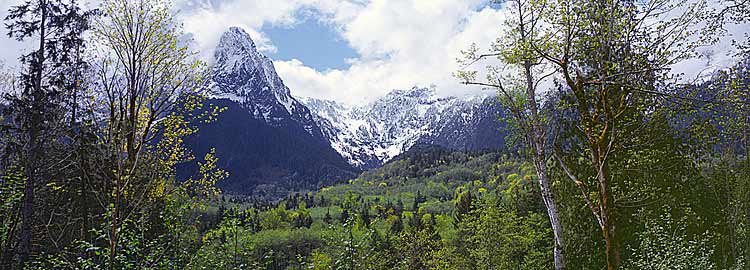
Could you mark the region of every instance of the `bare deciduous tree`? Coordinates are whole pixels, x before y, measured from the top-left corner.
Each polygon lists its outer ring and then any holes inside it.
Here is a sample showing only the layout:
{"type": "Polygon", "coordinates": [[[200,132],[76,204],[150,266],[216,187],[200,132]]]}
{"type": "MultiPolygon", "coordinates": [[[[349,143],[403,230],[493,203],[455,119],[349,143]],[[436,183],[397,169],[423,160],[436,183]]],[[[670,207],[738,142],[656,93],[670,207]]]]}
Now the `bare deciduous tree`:
{"type": "Polygon", "coordinates": [[[491,87],[498,90],[500,100],[512,112],[513,120],[525,141],[525,148],[529,152],[535,167],[541,194],[553,232],[554,240],[553,256],[556,270],[565,269],[566,265],[564,253],[565,244],[562,225],[557,205],[553,196],[547,165],[548,154],[546,121],[540,110],[541,104],[540,98],[541,92],[539,88],[542,83],[552,75],[549,71],[542,58],[533,48],[540,38],[535,30],[537,24],[541,23],[544,9],[544,2],[520,0],[499,1],[505,4],[511,15],[506,24],[508,30],[492,47],[492,52],[487,54],[478,54],[475,46],[465,53],[468,66],[482,60],[494,57],[501,61],[501,67],[491,67],[486,81],[476,81],[476,71],[459,71],[456,75],[463,80],[463,84],[491,87]]]}

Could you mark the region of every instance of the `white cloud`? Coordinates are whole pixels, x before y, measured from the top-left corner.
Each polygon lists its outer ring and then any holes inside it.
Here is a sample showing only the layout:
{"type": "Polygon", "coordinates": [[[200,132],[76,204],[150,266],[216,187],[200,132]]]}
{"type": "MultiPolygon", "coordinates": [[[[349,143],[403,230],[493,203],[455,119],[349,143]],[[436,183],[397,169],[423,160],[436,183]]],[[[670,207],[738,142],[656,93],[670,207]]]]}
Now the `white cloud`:
{"type": "MultiPolygon", "coordinates": [[[[175,0],[175,7],[179,10],[178,19],[183,22],[184,29],[193,36],[204,59],[211,59],[212,52],[221,34],[230,26],[241,26],[250,34],[261,51],[274,52],[276,48],[273,43],[261,30],[264,25],[291,26],[298,22],[298,14],[312,11],[320,21],[334,28],[349,45],[358,53],[359,57],[345,60],[351,66],[345,69],[316,70],[297,60],[275,62],[278,72],[295,95],[332,99],[348,103],[358,103],[368,101],[383,95],[393,89],[435,85],[439,95],[461,95],[478,93],[480,89],[461,85],[450,74],[460,68],[456,61],[460,51],[475,42],[480,48],[486,48],[501,34],[505,12],[487,7],[479,9],[487,0],[250,0],[175,0]]],[[[725,56],[729,46],[725,40],[720,46],[706,49],[711,58],[696,60],[676,67],[692,74],[699,67],[728,64],[732,58],[725,56]]],[[[15,59],[22,45],[6,39],[0,39],[0,59],[15,59]]],[[[736,37],[748,32],[748,25],[734,27],[730,30],[736,37]]],[[[0,0],[0,15],[4,14],[10,4],[21,0],[0,0]]]]}
{"type": "Polygon", "coordinates": [[[295,16],[300,11],[313,11],[322,21],[339,32],[342,38],[359,54],[358,58],[346,60],[352,65],[346,69],[316,70],[297,60],[274,62],[279,74],[295,95],[332,99],[348,103],[358,103],[374,99],[394,89],[409,88],[416,85],[423,86],[436,85],[440,95],[462,95],[479,90],[460,85],[450,74],[459,68],[455,61],[460,51],[474,42],[487,47],[500,32],[503,12],[489,8],[475,10],[485,0],[374,0],[365,2],[361,0],[279,0],[231,1],[187,0],[181,4],[186,11],[181,13],[186,31],[193,33],[196,41],[203,54],[208,57],[223,31],[230,26],[242,26],[248,31],[262,50],[272,51],[276,47],[259,31],[264,24],[292,25],[297,22],[295,16]]]}
{"type": "Polygon", "coordinates": [[[500,34],[503,17],[502,11],[486,8],[479,11],[474,10],[481,0],[463,1],[442,0],[422,1],[396,1],[376,0],[369,3],[351,19],[342,23],[341,28],[344,39],[359,53],[360,57],[351,61],[351,66],[345,70],[331,70],[320,72],[306,66],[298,60],[286,61],[276,61],[276,66],[279,73],[292,90],[299,95],[332,99],[349,103],[357,103],[370,100],[383,95],[393,89],[404,89],[417,85],[422,87],[433,85],[437,86],[438,95],[456,95],[475,94],[479,89],[459,85],[457,80],[450,75],[459,68],[456,60],[460,55],[460,50],[465,49],[473,42],[487,47],[500,34]]]}
{"type": "Polygon", "coordinates": [[[179,11],[178,17],[183,23],[184,29],[193,35],[198,47],[206,59],[210,59],[211,54],[222,33],[232,26],[238,26],[243,28],[249,33],[259,50],[265,52],[275,52],[276,48],[264,33],[260,31],[264,24],[287,26],[296,24],[298,11],[304,8],[310,8],[320,11],[325,20],[333,22],[346,20],[348,15],[352,13],[355,6],[349,2],[336,0],[254,0],[250,1],[240,0],[229,0],[225,1],[213,0],[178,0],[176,7],[179,11]]]}
{"type": "Polygon", "coordinates": [[[717,70],[731,66],[736,63],[737,59],[734,54],[736,49],[734,48],[733,41],[737,41],[741,42],[746,39],[746,35],[750,32],[750,22],[743,24],[729,24],[725,26],[726,34],[720,38],[716,44],[697,48],[698,57],[693,58],[682,61],[674,65],[671,72],[674,74],[680,74],[684,77],[680,79],[687,81],[691,81],[696,79],[700,79],[704,76],[709,76],[717,70]]]}

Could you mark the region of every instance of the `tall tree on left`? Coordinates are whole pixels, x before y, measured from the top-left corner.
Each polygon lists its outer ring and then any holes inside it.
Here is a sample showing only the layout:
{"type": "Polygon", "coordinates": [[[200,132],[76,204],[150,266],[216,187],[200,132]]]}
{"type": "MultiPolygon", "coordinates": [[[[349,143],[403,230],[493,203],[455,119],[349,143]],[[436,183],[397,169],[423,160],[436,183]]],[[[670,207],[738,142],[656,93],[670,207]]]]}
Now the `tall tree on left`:
{"type": "Polygon", "coordinates": [[[47,177],[49,169],[45,167],[47,156],[46,149],[49,143],[59,137],[61,119],[67,114],[64,105],[67,93],[76,90],[67,75],[70,71],[82,67],[80,58],[75,55],[84,43],[82,34],[87,28],[86,19],[91,13],[82,11],[75,0],[29,0],[10,8],[8,14],[4,19],[8,32],[8,36],[22,42],[36,42],[36,49],[19,58],[25,69],[20,75],[21,92],[7,94],[9,113],[13,120],[13,131],[18,137],[17,149],[18,161],[24,169],[25,180],[21,210],[21,224],[15,258],[18,266],[22,268],[28,261],[33,251],[32,247],[35,210],[35,190],[47,177]]]}

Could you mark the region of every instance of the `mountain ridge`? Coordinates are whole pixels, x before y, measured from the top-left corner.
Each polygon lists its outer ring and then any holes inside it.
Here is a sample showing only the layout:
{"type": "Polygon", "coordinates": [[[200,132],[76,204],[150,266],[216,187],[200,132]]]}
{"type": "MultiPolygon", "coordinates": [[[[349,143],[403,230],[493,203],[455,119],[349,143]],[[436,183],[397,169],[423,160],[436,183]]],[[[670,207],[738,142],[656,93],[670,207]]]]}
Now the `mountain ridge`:
{"type": "Polygon", "coordinates": [[[455,150],[483,150],[492,148],[499,149],[505,148],[504,133],[504,124],[496,121],[504,111],[491,96],[477,96],[468,98],[446,97],[438,97],[432,88],[413,87],[405,90],[393,90],[386,95],[368,104],[349,107],[333,101],[311,98],[300,98],[301,102],[311,109],[315,120],[334,148],[354,166],[363,169],[375,168],[404,152],[417,143],[435,144],[455,150]],[[487,143],[483,144],[475,140],[466,138],[479,136],[478,130],[489,131],[481,126],[489,127],[495,130],[487,133],[498,135],[494,138],[487,138],[487,143]]]}
{"type": "MultiPolygon", "coordinates": [[[[231,176],[219,186],[227,191],[277,199],[289,192],[315,189],[349,179],[363,170],[379,167],[418,144],[433,144],[453,150],[471,150],[504,149],[503,123],[495,121],[504,110],[490,97],[457,98],[436,96],[434,88],[397,89],[368,104],[352,107],[328,100],[295,97],[277,73],[272,60],[258,51],[250,35],[239,27],[232,27],[222,34],[214,54],[215,61],[211,69],[211,96],[209,101],[228,108],[215,124],[201,126],[199,132],[188,141],[199,157],[209,150],[208,146],[215,146],[217,156],[231,176]]],[[[195,164],[186,167],[185,175],[195,174],[197,168],[195,164]]]]}

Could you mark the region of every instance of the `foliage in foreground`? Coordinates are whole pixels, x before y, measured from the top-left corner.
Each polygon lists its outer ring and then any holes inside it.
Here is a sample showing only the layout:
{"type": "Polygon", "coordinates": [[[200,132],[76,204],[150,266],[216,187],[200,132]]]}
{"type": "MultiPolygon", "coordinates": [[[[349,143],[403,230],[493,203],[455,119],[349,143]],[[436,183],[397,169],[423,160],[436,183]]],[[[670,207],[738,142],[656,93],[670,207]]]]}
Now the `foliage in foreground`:
{"type": "MultiPolygon", "coordinates": [[[[199,125],[215,120],[221,109],[205,105],[205,67],[179,39],[183,36],[171,15],[167,0],[106,0],[99,18],[90,17],[96,12],[81,12],[74,1],[26,1],[6,18],[13,37],[21,40],[39,37],[40,47],[21,59],[28,69],[18,76],[0,76],[0,88],[9,90],[2,121],[0,168],[0,267],[8,269],[547,269],[553,267],[552,234],[537,187],[534,166],[548,166],[553,200],[559,205],[569,269],[744,269],[750,264],[750,176],[748,62],[716,74],[712,81],[656,96],[633,92],[633,86],[662,91],[665,82],[631,73],[626,53],[602,62],[586,43],[604,35],[587,35],[569,46],[585,58],[561,62],[561,68],[586,67],[586,73],[627,74],[614,86],[598,86],[575,75],[581,84],[562,86],[543,111],[554,130],[556,160],[536,159],[533,166],[523,160],[527,153],[463,153],[434,149],[424,152],[409,153],[379,169],[366,172],[355,179],[311,193],[295,194],[280,202],[265,202],[227,194],[219,197],[215,184],[227,176],[211,151],[199,164],[200,175],[177,180],[175,165],[195,159],[182,143],[199,125]],[[97,38],[91,64],[77,53],[85,52],[83,33],[90,30],[97,38]],[[606,154],[592,166],[591,151],[600,152],[607,141],[606,154]],[[605,183],[608,188],[586,188],[605,183]],[[591,109],[595,117],[582,118],[591,109]],[[587,106],[584,100],[600,100],[587,106]],[[618,103],[616,112],[608,105],[618,103]]],[[[604,24],[568,25],[575,11],[556,18],[560,23],[593,33],[613,31],[604,24]]],[[[600,7],[576,1],[591,19],[603,18],[600,7]]],[[[629,35],[616,46],[603,46],[630,51],[629,35]]],[[[631,55],[643,62],[650,61],[649,55],[631,55]]],[[[571,35],[579,31],[560,31],[552,33],[571,35]]],[[[739,8],[729,15],[743,14],[739,8]]]]}

